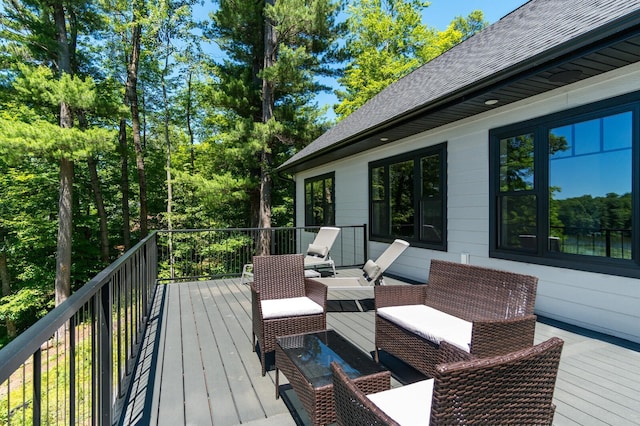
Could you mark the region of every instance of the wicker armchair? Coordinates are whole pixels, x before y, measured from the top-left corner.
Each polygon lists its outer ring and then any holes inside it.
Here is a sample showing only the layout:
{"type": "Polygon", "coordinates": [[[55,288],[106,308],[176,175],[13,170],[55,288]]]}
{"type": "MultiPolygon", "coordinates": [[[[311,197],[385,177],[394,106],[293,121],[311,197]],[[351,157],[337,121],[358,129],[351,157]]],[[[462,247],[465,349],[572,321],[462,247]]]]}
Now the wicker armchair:
{"type": "Polygon", "coordinates": [[[434,340],[435,329],[443,324],[442,317],[432,318],[430,313],[441,314],[454,321],[463,322],[462,326],[468,328],[458,340],[460,350],[469,352],[476,357],[488,357],[503,354],[531,346],[533,342],[536,318],[534,312],[537,284],[537,277],[483,267],[436,260],[432,260],[427,285],[379,286],[375,288],[376,319],[375,332],[375,358],[379,360],[379,348],[407,363],[429,377],[433,377],[435,365],[442,361],[442,355],[438,353],[440,340],[454,341],[450,333],[458,325],[451,325],[445,334],[434,340]],[[392,316],[414,316],[409,321],[418,322],[416,331],[392,316]],[[416,321],[417,315],[425,315],[416,321]]]}
{"type": "Polygon", "coordinates": [[[552,402],[563,343],[561,339],[554,337],[538,345],[505,355],[437,365],[434,378],[366,396],[336,363],[332,364],[335,407],[338,425],[402,425],[407,418],[413,424],[450,425],[496,425],[503,424],[526,425],[551,425],[556,407],[552,402]]]}
{"type": "Polygon", "coordinates": [[[253,260],[254,270],[254,280],[251,284],[253,328],[252,350],[256,351],[256,337],[259,343],[263,377],[266,372],[265,358],[267,353],[275,350],[275,340],[277,336],[306,333],[326,329],[326,312],[327,286],[305,277],[303,255],[299,254],[287,255],[255,256],[253,260]]]}

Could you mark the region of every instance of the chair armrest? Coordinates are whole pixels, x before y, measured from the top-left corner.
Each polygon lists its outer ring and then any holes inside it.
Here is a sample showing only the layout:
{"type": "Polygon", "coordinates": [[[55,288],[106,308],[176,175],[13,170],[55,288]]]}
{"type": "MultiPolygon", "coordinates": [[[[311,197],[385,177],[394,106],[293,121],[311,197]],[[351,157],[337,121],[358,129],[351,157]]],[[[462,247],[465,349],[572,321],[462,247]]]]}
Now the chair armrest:
{"type": "Polygon", "coordinates": [[[536,321],[536,315],[526,315],[528,316],[498,320],[478,320],[473,322],[471,345],[471,353],[480,358],[504,354],[529,347],[533,345],[536,321]]]}
{"type": "Polygon", "coordinates": [[[305,278],[305,288],[306,296],[323,307],[323,311],[326,312],[327,296],[327,292],[328,290],[326,285],[320,282],[310,278],[305,278]]]}
{"type": "Polygon", "coordinates": [[[375,286],[374,291],[375,305],[376,309],[389,306],[397,306],[408,305],[425,304],[426,285],[386,285],[384,286],[375,286]]]}
{"type": "Polygon", "coordinates": [[[255,287],[253,282],[250,282],[250,287],[252,299],[252,313],[254,321],[257,319],[261,319],[263,318],[260,293],[255,287]]]}
{"type": "Polygon", "coordinates": [[[375,373],[364,377],[360,377],[352,379],[355,386],[366,395],[380,392],[385,391],[391,389],[391,375],[389,371],[382,371],[384,372],[375,373]]]}

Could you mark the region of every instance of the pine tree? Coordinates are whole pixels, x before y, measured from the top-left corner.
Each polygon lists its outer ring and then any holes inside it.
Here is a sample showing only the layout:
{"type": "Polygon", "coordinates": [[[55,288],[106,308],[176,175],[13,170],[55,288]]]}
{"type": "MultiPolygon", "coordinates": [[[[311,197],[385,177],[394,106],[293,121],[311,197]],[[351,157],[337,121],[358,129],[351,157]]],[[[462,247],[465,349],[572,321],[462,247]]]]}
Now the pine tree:
{"type": "MultiPolygon", "coordinates": [[[[212,34],[228,57],[221,63],[217,64],[211,99],[217,124],[222,133],[214,148],[221,164],[231,157],[242,165],[239,169],[227,168],[236,179],[238,185],[244,185],[249,195],[251,226],[268,227],[272,226],[272,210],[274,191],[274,169],[295,150],[317,137],[324,128],[319,118],[319,109],[312,104],[313,95],[324,89],[317,81],[318,76],[332,73],[327,64],[338,33],[334,21],[338,9],[336,4],[328,0],[281,0],[263,3],[243,0],[234,2],[223,0],[213,18],[212,34]],[[248,172],[248,182],[243,174],[248,172]]],[[[269,242],[265,236],[257,250],[265,254],[268,250],[269,242]]]]}

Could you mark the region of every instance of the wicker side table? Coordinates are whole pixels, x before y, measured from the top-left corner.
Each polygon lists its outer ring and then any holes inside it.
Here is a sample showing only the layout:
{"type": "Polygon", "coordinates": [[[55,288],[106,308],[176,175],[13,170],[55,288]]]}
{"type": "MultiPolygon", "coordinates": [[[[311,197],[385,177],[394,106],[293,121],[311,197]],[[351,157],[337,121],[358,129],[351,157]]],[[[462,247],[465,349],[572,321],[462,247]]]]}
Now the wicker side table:
{"type": "Polygon", "coordinates": [[[275,354],[276,360],[276,398],[279,398],[279,372],[282,371],[296,393],[314,425],[334,423],[336,419],[333,396],[333,386],[330,365],[334,360],[339,363],[365,393],[372,393],[390,389],[390,373],[372,360],[370,356],[345,339],[332,329],[326,331],[287,336],[277,338],[275,354]]]}

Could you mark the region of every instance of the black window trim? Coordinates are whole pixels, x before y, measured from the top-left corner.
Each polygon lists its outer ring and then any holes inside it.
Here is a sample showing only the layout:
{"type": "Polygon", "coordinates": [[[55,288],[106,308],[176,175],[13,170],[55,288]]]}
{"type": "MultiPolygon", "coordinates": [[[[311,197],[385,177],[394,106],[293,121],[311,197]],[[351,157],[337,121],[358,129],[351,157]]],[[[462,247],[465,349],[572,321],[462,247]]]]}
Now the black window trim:
{"type": "MultiPolygon", "coordinates": [[[[447,230],[448,226],[447,213],[447,141],[412,151],[373,161],[368,163],[368,185],[369,225],[369,237],[370,241],[390,243],[397,238],[403,239],[412,244],[412,246],[446,252],[448,243],[447,230]],[[409,160],[415,160],[434,153],[440,154],[440,164],[442,188],[442,220],[443,224],[441,244],[431,243],[420,240],[420,233],[418,232],[420,217],[417,217],[415,226],[417,238],[409,238],[397,236],[386,236],[378,235],[373,233],[373,203],[371,189],[373,169],[382,166],[387,166],[409,160]]],[[[414,193],[419,194],[420,180],[414,174],[414,193]]],[[[419,202],[420,196],[415,196],[414,201],[416,215],[420,214],[419,202]]],[[[389,180],[388,173],[385,177],[385,186],[388,190],[389,180]]]]}
{"type": "Polygon", "coordinates": [[[304,216],[305,226],[311,227],[312,226],[335,226],[336,205],[335,190],[335,171],[330,172],[304,179],[303,187],[304,197],[304,216]],[[320,224],[313,224],[309,223],[309,219],[307,204],[307,195],[306,190],[308,182],[309,183],[313,184],[314,182],[321,181],[328,179],[328,177],[332,179],[331,189],[331,193],[333,200],[333,204],[332,217],[330,223],[320,224]]]}
{"type": "MultiPolygon", "coordinates": [[[[635,278],[640,278],[640,115],[640,91],[638,91],[528,120],[489,130],[489,196],[490,216],[489,231],[490,240],[489,249],[489,257],[597,273],[635,278]],[[538,238],[538,253],[503,249],[498,249],[498,226],[499,148],[499,139],[533,131],[535,141],[546,140],[548,129],[606,116],[631,110],[634,114],[632,122],[632,204],[635,208],[632,218],[632,259],[626,260],[546,251],[544,244],[545,238],[538,238]]],[[[542,143],[536,143],[534,148],[535,162],[535,192],[540,198],[539,212],[547,212],[538,216],[536,226],[543,237],[547,235],[548,197],[548,166],[546,146],[542,143]],[[546,164],[540,174],[540,165],[545,162],[546,164]]]]}

